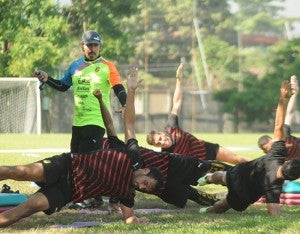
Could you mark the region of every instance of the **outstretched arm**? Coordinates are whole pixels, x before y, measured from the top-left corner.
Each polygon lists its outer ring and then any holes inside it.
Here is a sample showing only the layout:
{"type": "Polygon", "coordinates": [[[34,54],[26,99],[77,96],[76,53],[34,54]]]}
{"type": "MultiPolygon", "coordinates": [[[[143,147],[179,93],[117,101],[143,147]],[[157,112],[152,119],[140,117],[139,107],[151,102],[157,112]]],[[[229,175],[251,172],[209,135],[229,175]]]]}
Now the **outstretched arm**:
{"type": "Polygon", "coordinates": [[[280,214],[280,204],[274,203],[267,203],[267,207],[268,213],[270,216],[279,216],[280,214]]]}
{"type": "Polygon", "coordinates": [[[276,111],[275,121],[274,134],[274,138],[273,136],[274,141],[284,140],[285,139],[284,130],[284,122],[286,111],[288,101],[292,94],[290,83],[286,80],[284,80],[281,85],[280,92],[280,96],[276,111]]]}
{"type": "Polygon", "coordinates": [[[124,114],[125,128],[125,140],[127,143],[128,139],[134,138],[135,140],[135,104],[134,106],[135,92],[136,88],[142,83],[142,80],[137,80],[138,75],[138,71],[137,68],[133,67],[134,68],[131,68],[129,77],[127,80],[127,94],[126,105],[124,114]]]}
{"type": "Polygon", "coordinates": [[[120,206],[121,208],[123,219],[126,224],[139,223],[146,223],[150,221],[145,217],[141,217],[139,218],[134,215],[134,213],[133,209],[125,206],[126,205],[121,204],[120,206]]]}
{"type": "MultiPolygon", "coordinates": [[[[124,114],[125,128],[125,139],[126,143],[129,139],[135,138],[135,108],[134,104],[135,94],[135,90],[142,82],[142,80],[137,80],[138,72],[137,68],[133,67],[130,71],[130,74],[127,80],[127,96],[125,110],[124,114]]],[[[144,217],[139,218],[134,215],[134,213],[133,209],[121,204],[121,209],[124,221],[124,222],[128,224],[133,223],[144,223],[148,222],[148,219],[144,217]]]]}
{"type": "Polygon", "coordinates": [[[117,136],[117,134],[113,124],[113,121],[109,111],[103,101],[101,91],[98,89],[96,89],[93,93],[94,96],[98,99],[102,116],[107,133],[107,136],[117,136]]]}
{"type": "Polygon", "coordinates": [[[173,99],[173,104],[172,108],[171,113],[172,114],[178,115],[180,112],[182,104],[182,97],[181,84],[181,80],[183,76],[183,63],[180,63],[180,64],[177,69],[176,74],[176,84],[173,99]]]}
{"type": "Polygon", "coordinates": [[[290,81],[292,92],[294,93],[289,100],[287,107],[287,109],[285,119],[285,124],[291,126],[293,118],[294,118],[296,107],[297,96],[299,87],[298,86],[298,81],[296,76],[294,75],[292,76],[291,77],[290,81]]]}

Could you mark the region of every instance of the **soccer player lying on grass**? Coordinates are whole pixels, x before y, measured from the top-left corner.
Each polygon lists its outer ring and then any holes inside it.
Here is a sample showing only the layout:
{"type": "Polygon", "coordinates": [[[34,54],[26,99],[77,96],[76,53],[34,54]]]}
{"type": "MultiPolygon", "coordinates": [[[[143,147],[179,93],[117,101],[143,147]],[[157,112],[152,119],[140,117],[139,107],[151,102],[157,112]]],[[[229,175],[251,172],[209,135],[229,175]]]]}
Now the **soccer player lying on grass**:
{"type": "Polygon", "coordinates": [[[147,139],[148,144],[160,148],[164,151],[186,155],[190,155],[195,156],[201,160],[215,160],[232,164],[236,164],[247,161],[250,161],[250,159],[243,157],[239,156],[218,144],[211,143],[197,138],[191,134],[182,130],[179,125],[178,117],[182,106],[182,101],[181,80],[183,76],[183,64],[181,63],[178,68],[176,74],[176,85],[173,97],[173,105],[170,113],[168,119],[167,124],[166,131],[152,131],[148,134],[147,139]]]}
{"type": "Polygon", "coordinates": [[[262,195],[266,196],[267,209],[269,214],[273,216],[277,216],[280,215],[280,194],[282,190],[282,186],[285,179],[297,179],[300,174],[300,163],[299,159],[294,159],[290,161],[284,162],[284,158],[288,155],[285,147],[284,120],[288,101],[292,94],[289,82],[287,81],[283,81],[280,90],[280,96],[276,112],[274,131],[274,141],[271,149],[268,154],[252,161],[239,164],[230,169],[226,172],[216,172],[210,175],[205,176],[199,180],[199,185],[209,184],[212,183],[225,185],[228,189],[227,197],[217,202],[213,206],[206,208],[201,208],[200,212],[222,213],[231,208],[237,211],[243,211],[250,205],[257,201],[262,195]]]}
{"type": "MultiPolygon", "coordinates": [[[[154,193],[166,202],[174,205],[178,207],[184,207],[188,199],[192,200],[202,205],[211,205],[218,200],[215,194],[200,193],[189,185],[197,185],[197,181],[202,175],[207,173],[213,167],[210,162],[198,160],[197,158],[190,156],[184,156],[167,153],[158,152],[138,146],[135,136],[134,126],[135,122],[135,111],[134,102],[135,90],[139,85],[141,81],[137,81],[137,71],[132,68],[130,77],[127,82],[128,96],[126,104],[124,117],[125,123],[125,133],[126,147],[135,152],[141,156],[140,162],[136,163],[143,167],[147,167],[154,166],[160,169],[163,173],[166,180],[165,188],[160,191],[160,193],[154,193]]],[[[109,112],[103,102],[100,91],[96,90],[94,94],[99,100],[101,110],[107,132],[109,143],[104,145],[104,148],[108,147],[121,149],[125,146],[123,142],[117,138],[116,132],[114,128],[112,119],[109,112]]]]}
{"type": "MultiPolygon", "coordinates": [[[[285,139],[286,143],[285,144],[288,152],[288,156],[284,160],[289,160],[293,158],[300,158],[300,139],[296,137],[291,134],[291,128],[292,120],[294,119],[295,115],[298,91],[299,89],[297,77],[294,74],[290,79],[291,86],[294,92],[294,94],[290,99],[288,103],[287,108],[285,119],[285,123],[284,127],[285,133],[286,138],[285,139]]],[[[258,143],[259,148],[261,148],[266,154],[270,151],[272,143],[272,138],[268,135],[264,135],[259,138],[258,143]]]]}
{"type": "Polygon", "coordinates": [[[124,223],[133,223],[146,222],[147,219],[135,217],[132,208],[134,204],[135,188],[140,191],[149,193],[159,191],[161,186],[164,184],[162,172],[156,168],[146,168],[134,170],[132,164],[132,155],[114,150],[109,149],[107,150],[99,150],[87,153],[79,154],[66,153],[48,158],[28,165],[12,166],[0,166],[0,180],[11,179],[19,181],[35,181],[41,188],[30,198],[25,202],[10,210],[0,213],[0,227],[4,227],[12,224],[23,218],[27,217],[37,212],[42,211],[48,215],[59,210],[69,202],[79,202],[83,200],[100,196],[118,197],[120,200],[124,223]]]}

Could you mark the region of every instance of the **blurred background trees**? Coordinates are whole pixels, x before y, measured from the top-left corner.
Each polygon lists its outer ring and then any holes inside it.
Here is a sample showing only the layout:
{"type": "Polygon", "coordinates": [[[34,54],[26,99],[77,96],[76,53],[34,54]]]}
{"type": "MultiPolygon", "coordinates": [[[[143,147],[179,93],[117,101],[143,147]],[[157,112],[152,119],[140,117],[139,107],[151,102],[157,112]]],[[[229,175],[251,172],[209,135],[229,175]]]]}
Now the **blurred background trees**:
{"type": "Polygon", "coordinates": [[[48,71],[53,76],[59,78],[74,59],[82,55],[79,46],[81,36],[84,30],[94,29],[100,32],[104,43],[102,53],[105,58],[114,61],[124,78],[129,65],[136,64],[146,78],[145,82],[148,87],[152,85],[164,87],[168,85],[168,78],[174,77],[176,67],[181,60],[186,62],[187,87],[191,90],[206,90],[214,94],[215,99],[223,103],[222,110],[231,114],[235,124],[235,131],[238,131],[240,122],[245,121],[251,125],[256,121],[268,123],[272,117],[274,106],[277,100],[279,85],[282,79],[288,79],[293,74],[298,75],[300,40],[288,35],[287,26],[294,22],[281,15],[283,0],[229,0],[225,1],[215,0],[188,0],[184,1],[172,0],[124,0],[120,1],[74,0],[70,1],[56,0],[33,1],[0,0],[0,77],[29,77],[36,68],[48,71]]]}

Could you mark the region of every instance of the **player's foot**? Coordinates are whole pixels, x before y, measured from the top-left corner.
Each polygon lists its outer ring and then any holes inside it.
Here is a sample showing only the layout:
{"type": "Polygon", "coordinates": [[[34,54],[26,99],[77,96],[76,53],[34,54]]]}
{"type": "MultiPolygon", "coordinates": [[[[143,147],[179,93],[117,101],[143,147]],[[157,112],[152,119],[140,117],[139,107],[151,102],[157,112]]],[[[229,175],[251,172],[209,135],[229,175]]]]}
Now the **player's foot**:
{"type": "Polygon", "coordinates": [[[199,209],[199,213],[207,213],[208,208],[211,208],[209,207],[203,207],[199,209]]]}
{"type": "Polygon", "coordinates": [[[92,199],[91,203],[90,201],[92,207],[97,208],[101,207],[102,205],[103,207],[104,201],[102,197],[97,197],[93,199],[92,199]]]}
{"type": "Polygon", "coordinates": [[[88,205],[87,200],[83,200],[85,201],[79,203],[75,203],[71,202],[67,204],[67,207],[70,209],[84,209],[89,208],[89,203],[88,205]]]}
{"type": "Polygon", "coordinates": [[[198,182],[197,180],[199,186],[203,186],[207,184],[209,184],[209,182],[207,180],[208,176],[212,175],[210,174],[208,174],[204,176],[199,179],[198,178],[198,182]]]}

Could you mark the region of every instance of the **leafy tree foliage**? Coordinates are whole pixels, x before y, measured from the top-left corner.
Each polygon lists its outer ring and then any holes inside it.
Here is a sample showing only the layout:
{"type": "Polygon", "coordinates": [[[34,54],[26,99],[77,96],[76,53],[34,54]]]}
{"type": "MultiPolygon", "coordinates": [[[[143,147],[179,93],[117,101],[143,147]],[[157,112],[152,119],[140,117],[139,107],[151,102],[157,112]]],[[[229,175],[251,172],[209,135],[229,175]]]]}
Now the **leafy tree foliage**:
{"type": "Polygon", "coordinates": [[[63,18],[59,14],[59,10],[51,0],[47,0],[38,2],[33,0],[19,1],[13,0],[11,1],[0,1],[2,14],[0,16],[5,18],[0,25],[1,39],[5,45],[3,53],[0,54],[1,62],[1,68],[2,76],[31,76],[32,72],[37,68],[45,69],[49,71],[53,71],[61,57],[60,46],[66,43],[66,35],[68,27],[64,22],[63,18]],[[10,12],[6,10],[10,8],[10,12]]]}
{"type": "MultiPolygon", "coordinates": [[[[244,120],[250,123],[257,121],[268,121],[271,117],[274,100],[281,80],[293,74],[297,74],[299,65],[299,44],[297,40],[281,43],[269,50],[265,47],[247,48],[240,47],[239,34],[261,34],[282,37],[282,28],[283,23],[278,15],[280,8],[277,3],[282,0],[233,0],[229,1],[211,0],[188,0],[184,1],[174,0],[126,0],[122,1],[72,0],[70,5],[63,6],[57,5],[55,0],[36,1],[32,0],[0,0],[0,39],[1,43],[0,60],[0,76],[30,76],[35,68],[43,69],[50,73],[55,75],[58,70],[64,70],[74,58],[82,55],[79,46],[79,41],[84,30],[95,29],[101,34],[104,43],[102,52],[103,56],[118,63],[131,64],[136,64],[144,68],[145,76],[153,78],[173,77],[180,58],[185,58],[190,68],[196,66],[200,70],[202,82],[205,83],[203,63],[199,49],[199,42],[194,29],[198,29],[201,35],[209,73],[213,83],[212,87],[202,86],[216,91],[216,98],[224,103],[224,112],[233,113],[237,128],[239,121],[244,120]],[[265,75],[261,77],[251,72],[258,67],[265,75]],[[230,2],[238,3],[238,11],[232,12],[230,2]]],[[[194,78],[193,69],[188,69],[189,76],[194,78]]]]}
{"type": "Polygon", "coordinates": [[[278,18],[279,11],[283,9],[278,3],[285,1],[283,0],[254,0],[250,1],[246,0],[232,0],[237,4],[238,10],[236,13],[236,17],[238,24],[237,30],[243,33],[248,34],[275,35],[282,35],[283,33],[281,29],[284,22],[278,18]]]}
{"type": "Polygon", "coordinates": [[[194,17],[196,17],[199,21],[201,32],[205,38],[206,35],[212,36],[213,35],[218,37],[226,42],[231,43],[229,44],[237,45],[237,34],[234,27],[236,24],[236,22],[233,14],[231,13],[230,8],[228,1],[208,0],[199,0],[195,1],[195,5],[196,3],[194,17]]]}
{"type": "Polygon", "coordinates": [[[299,71],[300,61],[299,57],[300,51],[300,39],[296,39],[291,41],[286,41],[279,44],[270,49],[268,56],[270,58],[268,66],[269,70],[262,79],[258,79],[254,76],[250,74],[244,74],[242,82],[243,86],[243,90],[239,92],[237,88],[226,89],[215,92],[214,97],[219,101],[223,103],[223,111],[229,113],[233,113],[237,119],[237,123],[243,120],[252,125],[256,121],[268,123],[274,119],[275,109],[278,101],[279,87],[283,79],[289,80],[291,75],[298,75],[299,71]]]}
{"type": "Polygon", "coordinates": [[[102,37],[104,43],[102,52],[107,58],[114,59],[120,62],[126,63],[132,54],[133,48],[129,46],[128,40],[129,40],[131,34],[124,32],[123,28],[121,27],[123,19],[125,19],[137,11],[137,7],[139,0],[128,0],[116,1],[104,0],[100,1],[96,0],[72,0],[72,4],[63,8],[64,14],[69,23],[72,35],[79,38],[85,30],[97,30],[102,37]]]}

